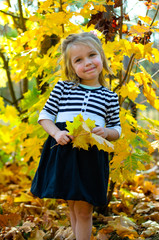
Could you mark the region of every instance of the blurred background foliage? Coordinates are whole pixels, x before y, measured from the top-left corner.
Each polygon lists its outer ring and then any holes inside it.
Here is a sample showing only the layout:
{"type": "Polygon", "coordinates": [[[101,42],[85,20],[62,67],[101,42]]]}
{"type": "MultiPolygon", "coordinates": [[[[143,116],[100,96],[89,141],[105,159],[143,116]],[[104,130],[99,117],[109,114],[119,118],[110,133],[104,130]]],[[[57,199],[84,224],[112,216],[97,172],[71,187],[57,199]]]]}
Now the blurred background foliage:
{"type": "Polygon", "coordinates": [[[37,123],[38,115],[49,95],[52,89],[57,81],[66,79],[62,70],[62,64],[60,46],[61,42],[68,34],[84,31],[94,31],[102,41],[104,50],[114,74],[110,76],[105,75],[108,88],[116,92],[119,96],[121,110],[120,115],[122,127],[122,137],[115,143],[115,152],[111,154],[110,158],[111,168],[111,185],[110,192],[113,193],[113,183],[118,182],[122,182],[134,177],[136,171],[145,169],[145,164],[151,161],[154,163],[158,163],[159,135],[159,99],[158,95],[159,77],[159,22],[159,8],[158,1],[153,1],[149,0],[145,1],[140,0],[132,1],[122,0],[80,1],[48,0],[44,1],[28,0],[19,0],[16,2],[8,0],[0,0],[0,72],[1,76],[0,87],[0,146],[1,150],[0,155],[0,167],[4,169],[8,162],[15,163],[22,168],[26,175],[32,178],[38,163],[42,147],[47,135],[37,123]]]}

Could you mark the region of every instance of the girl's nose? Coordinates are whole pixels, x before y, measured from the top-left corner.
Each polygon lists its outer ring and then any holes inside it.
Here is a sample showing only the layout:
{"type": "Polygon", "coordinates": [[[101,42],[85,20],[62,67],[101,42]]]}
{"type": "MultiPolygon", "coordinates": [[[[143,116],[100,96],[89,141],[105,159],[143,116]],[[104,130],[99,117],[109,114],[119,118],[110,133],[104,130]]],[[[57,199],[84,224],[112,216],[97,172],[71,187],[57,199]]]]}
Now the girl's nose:
{"type": "Polygon", "coordinates": [[[86,58],[85,61],[85,65],[87,66],[91,64],[91,60],[88,58],[86,58]]]}

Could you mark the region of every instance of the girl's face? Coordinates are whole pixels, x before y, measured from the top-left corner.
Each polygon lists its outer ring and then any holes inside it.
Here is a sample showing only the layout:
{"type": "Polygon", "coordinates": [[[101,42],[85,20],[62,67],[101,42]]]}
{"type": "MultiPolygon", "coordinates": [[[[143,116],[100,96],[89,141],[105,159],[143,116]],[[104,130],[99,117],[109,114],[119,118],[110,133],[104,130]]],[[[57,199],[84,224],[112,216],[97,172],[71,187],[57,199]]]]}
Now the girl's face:
{"type": "Polygon", "coordinates": [[[100,53],[94,48],[87,45],[81,44],[74,44],[70,49],[70,58],[72,65],[73,68],[75,72],[81,80],[81,84],[83,84],[93,86],[99,86],[99,74],[101,73],[103,68],[103,64],[100,53]]]}

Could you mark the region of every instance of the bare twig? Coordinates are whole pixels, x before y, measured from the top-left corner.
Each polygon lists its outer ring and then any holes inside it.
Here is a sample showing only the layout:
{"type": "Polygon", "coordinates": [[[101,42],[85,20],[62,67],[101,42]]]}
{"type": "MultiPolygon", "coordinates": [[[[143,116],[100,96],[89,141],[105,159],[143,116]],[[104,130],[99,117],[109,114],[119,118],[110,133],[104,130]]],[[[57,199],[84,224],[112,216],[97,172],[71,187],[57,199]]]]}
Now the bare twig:
{"type": "Polygon", "coordinates": [[[152,78],[157,74],[159,73],[159,70],[158,70],[150,77],[152,78]]]}
{"type": "Polygon", "coordinates": [[[50,148],[50,149],[55,148],[53,147],[60,145],[58,143],[56,144],[51,147],[50,148]]]}
{"type": "MultiPolygon", "coordinates": [[[[17,16],[10,12],[6,12],[2,10],[0,10],[0,12],[6,15],[11,16],[11,17],[16,19],[20,19],[20,16],[17,16]]],[[[24,20],[28,20],[28,18],[24,18],[23,16],[24,20]]]]}
{"type": "Polygon", "coordinates": [[[12,105],[14,103],[12,101],[1,95],[0,96],[1,97],[7,102],[12,105]]]}
{"type": "Polygon", "coordinates": [[[12,99],[12,101],[14,104],[17,110],[19,111],[19,110],[16,97],[15,94],[15,93],[12,82],[9,69],[9,61],[7,57],[7,60],[3,52],[1,50],[0,52],[0,56],[2,59],[4,64],[4,68],[6,72],[8,81],[9,88],[12,99]]]}
{"type": "Polygon", "coordinates": [[[118,86],[113,89],[113,91],[115,91],[121,87],[126,80],[128,82],[130,77],[130,73],[132,69],[134,62],[135,58],[135,54],[134,52],[130,58],[129,63],[127,69],[127,70],[123,79],[118,86]]]}
{"type": "MultiPolygon", "coordinates": [[[[58,10],[63,11],[63,9],[62,5],[62,3],[63,5],[62,0],[60,0],[60,9],[58,10]]],[[[64,24],[61,24],[62,28],[62,32],[64,33],[64,24]]]]}
{"type": "Polygon", "coordinates": [[[159,9],[159,4],[156,11],[156,12],[150,25],[150,27],[151,27],[155,20],[157,16],[159,9]]]}

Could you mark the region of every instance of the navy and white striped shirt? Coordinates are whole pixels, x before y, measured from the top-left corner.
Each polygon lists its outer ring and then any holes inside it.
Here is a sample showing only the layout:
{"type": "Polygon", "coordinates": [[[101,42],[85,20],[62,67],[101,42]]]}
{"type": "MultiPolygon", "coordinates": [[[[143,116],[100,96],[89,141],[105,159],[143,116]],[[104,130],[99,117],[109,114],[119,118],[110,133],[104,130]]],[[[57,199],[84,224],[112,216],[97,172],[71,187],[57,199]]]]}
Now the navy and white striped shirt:
{"type": "Polygon", "coordinates": [[[73,121],[74,117],[81,113],[84,119],[90,118],[91,120],[95,120],[95,125],[99,126],[116,129],[120,136],[121,131],[119,115],[119,107],[118,98],[117,94],[107,89],[106,87],[102,86],[98,88],[90,89],[85,88],[81,86],[75,86],[74,82],[64,81],[58,81],[51,93],[49,98],[46,103],[43,109],[40,113],[38,121],[44,119],[49,119],[55,122],[60,122],[73,121]]]}

